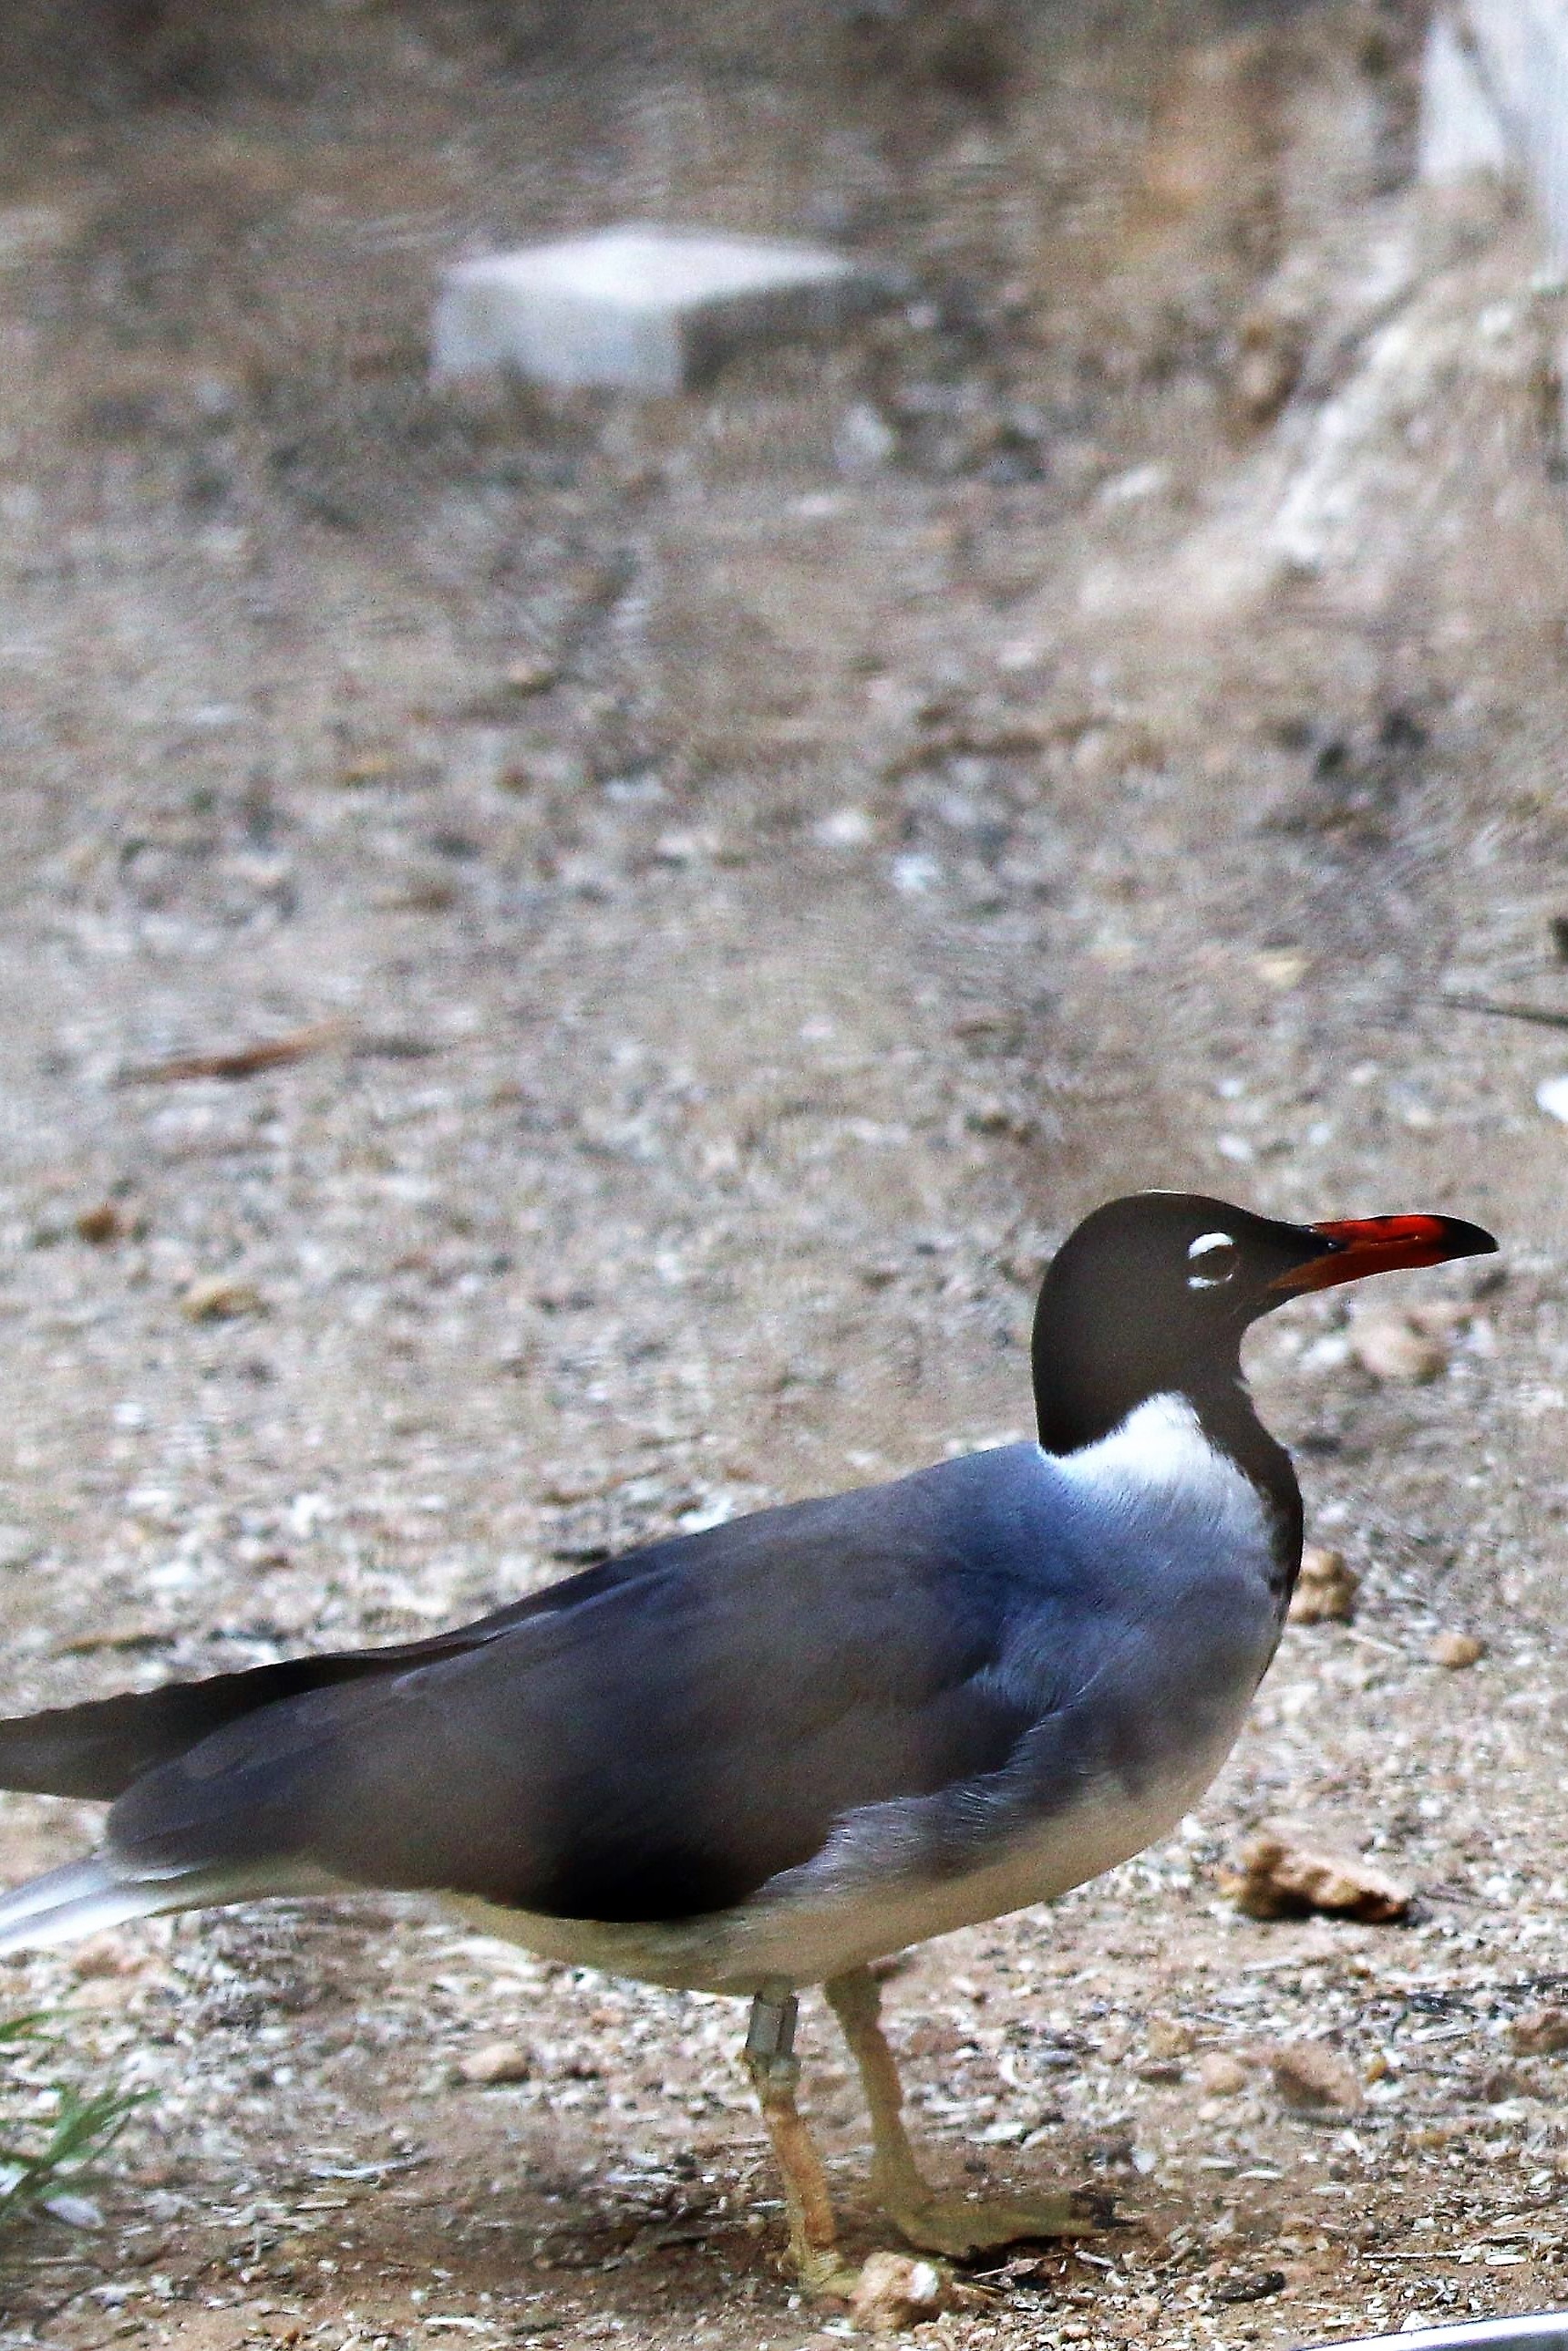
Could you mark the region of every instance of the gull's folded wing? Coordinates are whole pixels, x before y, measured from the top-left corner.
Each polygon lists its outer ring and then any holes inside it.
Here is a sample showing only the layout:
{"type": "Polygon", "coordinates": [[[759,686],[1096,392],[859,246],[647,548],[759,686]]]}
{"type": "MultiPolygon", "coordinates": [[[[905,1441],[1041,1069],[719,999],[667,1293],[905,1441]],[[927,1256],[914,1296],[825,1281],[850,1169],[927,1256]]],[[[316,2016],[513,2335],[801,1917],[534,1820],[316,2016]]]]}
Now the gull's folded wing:
{"type": "MultiPolygon", "coordinates": [[[[0,1784],[21,1782],[30,1740],[58,1751],[27,1784],[89,1794],[120,1784],[104,1855],[115,1873],[143,1880],[293,1886],[316,1876],[361,1885],[436,1887],[553,1915],[602,1919],[680,1918],[726,1907],[821,1851],[839,1822],[862,1806],[951,1789],[1001,1768],[1046,1703],[1038,1674],[1009,1659],[1019,1506],[1010,1448],[866,1492],[771,1511],[630,1555],[462,1631],[408,1647],[308,1660],[0,1726],[0,1784]]],[[[1016,1448],[1033,1505],[1040,1456],[1016,1448]]]]}

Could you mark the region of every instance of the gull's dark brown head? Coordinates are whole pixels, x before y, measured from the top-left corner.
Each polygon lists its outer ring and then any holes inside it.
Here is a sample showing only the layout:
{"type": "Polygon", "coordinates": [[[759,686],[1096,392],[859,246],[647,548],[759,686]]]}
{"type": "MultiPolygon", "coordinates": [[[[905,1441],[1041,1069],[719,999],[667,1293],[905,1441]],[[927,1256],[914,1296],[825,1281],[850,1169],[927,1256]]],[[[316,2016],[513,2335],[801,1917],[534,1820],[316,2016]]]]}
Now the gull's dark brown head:
{"type": "Polygon", "coordinates": [[[1170,1392],[1190,1397],[1197,1405],[1237,1388],[1241,1339],[1250,1324],[1295,1296],[1394,1270],[1425,1267],[1495,1251],[1497,1241],[1481,1228],[1456,1217],[1423,1213],[1300,1225],[1270,1219],[1207,1196],[1151,1191],[1114,1200],[1093,1211],[1069,1237],[1045,1274],[1034,1322],[1032,1363],[1041,1441],[1051,1451],[1071,1451],[1106,1434],[1151,1396],[1170,1392]]]}

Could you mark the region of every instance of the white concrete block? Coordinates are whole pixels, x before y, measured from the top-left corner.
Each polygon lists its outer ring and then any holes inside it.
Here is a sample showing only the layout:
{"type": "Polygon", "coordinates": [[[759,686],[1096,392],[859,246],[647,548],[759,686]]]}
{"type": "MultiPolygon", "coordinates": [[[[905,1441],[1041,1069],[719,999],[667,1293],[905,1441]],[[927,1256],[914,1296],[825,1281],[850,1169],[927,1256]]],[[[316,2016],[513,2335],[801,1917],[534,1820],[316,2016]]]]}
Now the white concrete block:
{"type": "Polygon", "coordinates": [[[1495,168],[1490,159],[1500,140],[1506,166],[1523,177],[1546,227],[1552,261],[1560,268],[1568,265],[1568,0],[1446,0],[1428,42],[1421,144],[1423,163],[1467,151],[1477,160],[1459,168],[1495,168]]]}
{"type": "Polygon", "coordinates": [[[1507,129],[1484,75],[1476,49],[1461,26],[1440,12],[1431,18],[1424,54],[1418,163],[1422,179],[1433,183],[1452,182],[1480,172],[1500,178],[1509,171],[1511,159],[1507,129]]]}
{"type": "Polygon", "coordinates": [[[886,299],[892,288],[876,274],[829,250],[808,246],[652,226],[626,225],[576,238],[455,265],[444,277],[433,320],[432,371],[437,382],[508,371],[560,390],[599,385],[651,395],[678,392],[698,383],[736,353],[763,342],[831,329],[886,299]]]}

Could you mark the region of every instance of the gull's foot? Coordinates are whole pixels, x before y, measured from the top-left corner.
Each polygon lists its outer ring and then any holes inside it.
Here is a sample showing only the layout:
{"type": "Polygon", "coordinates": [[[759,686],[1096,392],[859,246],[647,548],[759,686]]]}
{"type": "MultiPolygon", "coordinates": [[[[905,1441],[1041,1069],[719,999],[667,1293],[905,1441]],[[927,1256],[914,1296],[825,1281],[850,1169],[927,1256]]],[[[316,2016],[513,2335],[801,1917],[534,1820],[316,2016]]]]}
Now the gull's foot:
{"type": "Polygon", "coordinates": [[[1113,2216],[1109,2199],[1070,2191],[1034,2199],[968,2200],[961,2196],[931,2196],[915,2202],[887,2203],[883,2209],[907,2241],[917,2248],[960,2260],[1011,2243],[1088,2234],[1109,2224],[1113,2216]]]}
{"type": "Polygon", "coordinates": [[[850,2302],[861,2282],[861,2267],[845,2262],[836,2250],[804,2249],[793,2242],[790,2248],[791,2264],[802,2293],[850,2302]]]}

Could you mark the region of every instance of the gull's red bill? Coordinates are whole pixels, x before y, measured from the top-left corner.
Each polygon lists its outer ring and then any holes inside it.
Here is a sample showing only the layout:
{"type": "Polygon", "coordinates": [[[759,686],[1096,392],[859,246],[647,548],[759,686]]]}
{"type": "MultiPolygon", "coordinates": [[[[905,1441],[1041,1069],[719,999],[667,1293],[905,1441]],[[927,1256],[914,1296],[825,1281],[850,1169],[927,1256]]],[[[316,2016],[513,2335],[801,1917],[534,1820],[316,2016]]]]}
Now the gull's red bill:
{"type": "Polygon", "coordinates": [[[1322,1222],[1303,1229],[1322,1242],[1322,1253],[1275,1278],[1270,1288],[1290,1292],[1322,1290],[1386,1271],[1428,1267],[1461,1258],[1495,1253],[1499,1246],[1494,1237],[1479,1227],[1461,1219],[1434,1215],[1410,1214],[1322,1222]]]}

